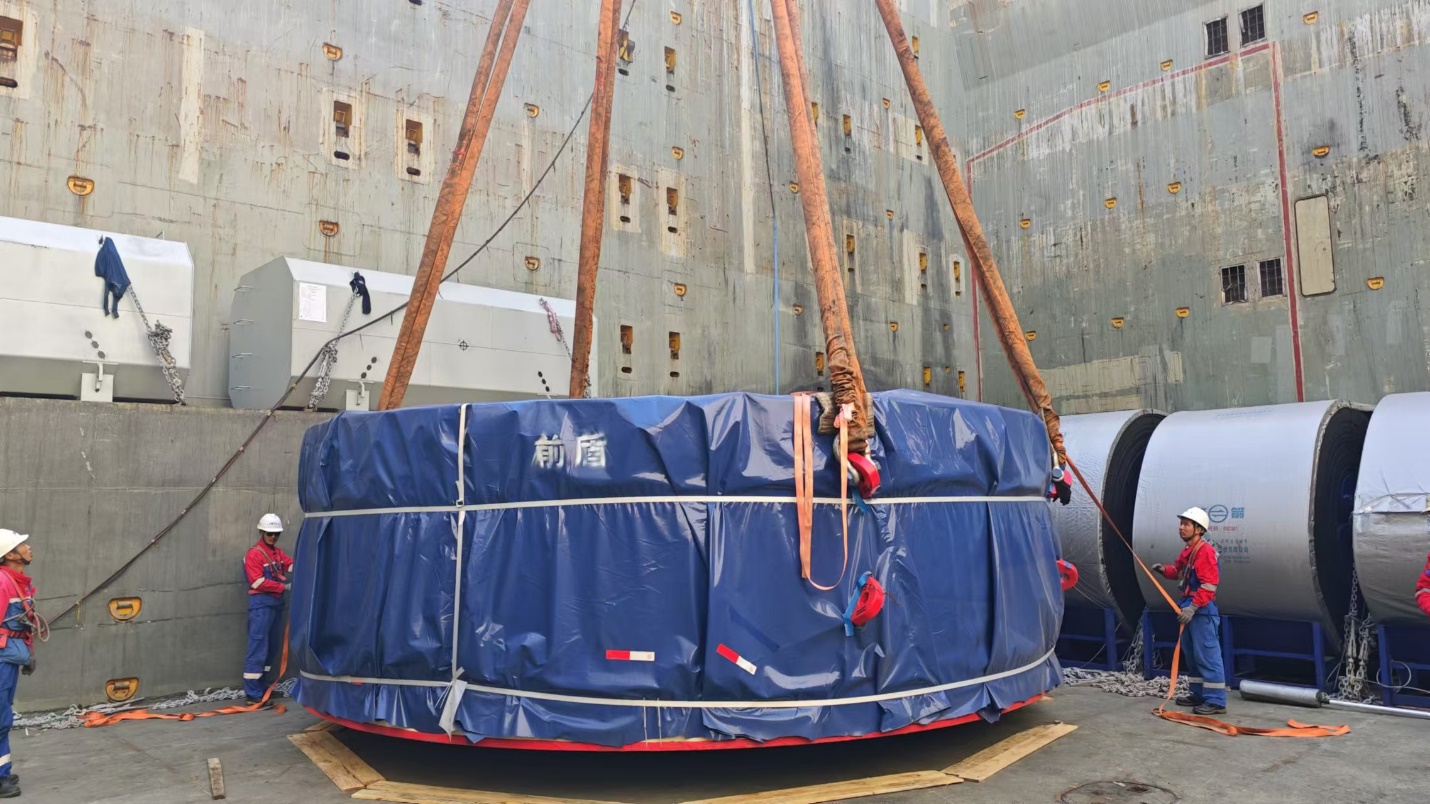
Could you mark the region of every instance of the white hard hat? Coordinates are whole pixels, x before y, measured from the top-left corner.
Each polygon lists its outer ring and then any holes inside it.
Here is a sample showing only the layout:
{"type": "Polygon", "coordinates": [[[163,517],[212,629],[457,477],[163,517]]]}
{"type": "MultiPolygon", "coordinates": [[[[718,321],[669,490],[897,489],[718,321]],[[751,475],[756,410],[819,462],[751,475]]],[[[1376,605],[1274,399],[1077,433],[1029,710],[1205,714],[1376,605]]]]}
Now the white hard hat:
{"type": "Polygon", "coordinates": [[[267,513],[260,518],[257,527],[258,530],[269,533],[279,533],[283,532],[284,528],[282,521],[279,516],[273,513],[267,513]]]}
{"type": "Polygon", "coordinates": [[[1194,507],[1185,511],[1179,515],[1179,519],[1186,519],[1200,526],[1204,531],[1209,530],[1210,520],[1208,513],[1203,509],[1199,507],[1194,507]]]}
{"type": "Polygon", "coordinates": [[[30,537],[26,534],[21,534],[12,530],[6,529],[0,529],[0,556],[5,555],[14,550],[30,537]]]}

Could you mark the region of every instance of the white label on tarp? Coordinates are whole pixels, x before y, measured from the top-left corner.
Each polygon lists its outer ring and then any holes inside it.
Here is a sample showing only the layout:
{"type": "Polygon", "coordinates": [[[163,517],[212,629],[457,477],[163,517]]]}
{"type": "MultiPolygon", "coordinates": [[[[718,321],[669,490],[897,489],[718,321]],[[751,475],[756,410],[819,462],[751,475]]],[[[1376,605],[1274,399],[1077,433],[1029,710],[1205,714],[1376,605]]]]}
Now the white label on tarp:
{"type": "Polygon", "coordinates": [[[326,323],[327,287],[323,285],[304,283],[299,283],[298,294],[299,303],[298,320],[320,323],[326,323]]]}

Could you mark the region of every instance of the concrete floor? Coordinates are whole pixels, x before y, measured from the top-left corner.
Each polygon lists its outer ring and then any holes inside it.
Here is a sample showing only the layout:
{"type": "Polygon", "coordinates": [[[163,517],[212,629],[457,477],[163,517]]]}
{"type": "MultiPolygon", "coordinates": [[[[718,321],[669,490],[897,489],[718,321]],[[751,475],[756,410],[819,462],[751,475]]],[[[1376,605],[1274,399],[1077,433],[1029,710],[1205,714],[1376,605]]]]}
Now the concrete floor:
{"type": "MultiPolygon", "coordinates": [[[[1058,719],[1080,728],[981,784],[970,783],[868,799],[883,804],[1055,802],[1070,788],[1106,779],[1139,782],[1169,789],[1184,802],[1239,802],[1329,801],[1392,804],[1425,801],[1425,751],[1430,742],[1430,722],[1249,703],[1233,698],[1233,722],[1274,727],[1292,716],[1304,722],[1350,723],[1353,733],[1340,738],[1280,739],[1223,736],[1153,718],[1151,699],[1129,699],[1089,689],[1061,688],[1047,701],[1010,715],[997,725],[975,724],[920,735],[804,748],[655,755],[546,754],[423,745],[345,731],[338,735],[390,780],[466,787],[511,793],[656,804],[916,770],[939,769],[1029,726],[1058,719]]],[[[104,728],[13,734],[12,747],[26,802],[76,804],[83,802],[174,804],[209,801],[206,758],[217,757],[223,762],[229,801],[259,804],[300,801],[306,804],[349,801],[285,738],[315,721],[307,712],[291,710],[285,714],[259,713],[182,722],[154,721],[122,723],[104,728]]],[[[1166,804],[1174,799],[1152,793],[1124,800],[1166,804]]]]}

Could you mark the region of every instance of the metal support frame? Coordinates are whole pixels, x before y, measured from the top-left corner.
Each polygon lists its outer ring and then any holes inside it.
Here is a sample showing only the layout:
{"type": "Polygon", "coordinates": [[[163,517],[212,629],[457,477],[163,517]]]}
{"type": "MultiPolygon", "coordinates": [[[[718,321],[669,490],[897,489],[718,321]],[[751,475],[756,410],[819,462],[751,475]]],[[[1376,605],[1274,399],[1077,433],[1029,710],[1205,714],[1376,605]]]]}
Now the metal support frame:
{"type": "MultiPolygon", "coordinates": [[[[1242,680],[1255,680],[1254,660],[1258,658],[1280,659],[1306,663],[1311,669],[1300,682],[1277,679],[1279,683],[1331,691],[1331,680],[1327,665],[1335,662],[1337,655],[1322,625],[1318,623],[1280,621],[1222,615],[1220,633],[1223,661],[1228,687],[1237,690],[1242,680]],[[1241,646],[1237,642],[1239,630],[1267,631],[1274,630],[1280,637],[1293,639],[1304,645],[1302,649],[1280,650],[1241,646]],[[1237,658],[1251,659],[1252,674],[1238,673],[1237,658]],[[1299,638],[1294,636],[1298,631],[1303,635],[1299,638]]],[[[1168,670],[1152,667],[1157,650],[1172,651],[1176,642],[1156,639],[1159,624],[1163,633],[1175,631],[1175,615],[1169,612],[1146,612],[1142,615],[1143,643],[1143,677],[1150,678],[1169,675],[1168,670]]]]}
{"type": "Polygon", "coordinates": [[[1094,609],[1066,609],[1058,638],[1059,643],[1066,642],[1078,644],[1098,644],[1102,646],[1103,661],[1092,659],[1079,659],[1060,650],[1058,656],[1062,666],[1097,670],[1120,671],[1121,667],[1122,646],[1128,643],[1127,630],[1120,627],[1116,610],[1109,608],[1094,609]],[[1082,632],[1070,629],[1070,624],[1075,629],[1078,624],[1072,621],[1077,620],[1090,624],[1095,619],[1101,624],[1098,633],[1082,632]],[[1089,613],[1096,611],[1097,615],[1087,616],[1076,615],[1070,619],[1069,614],[1075,611],[1089,613]]]}
{"type": "Polygon", "coordinates": [[[1412,626],[1390,626],[1380,625],[1376,627],[1379,658],[1379,670],[1377,676],[1384,703],[1388,706],[1409,706],[1430,708],[1430,694],[1394,692],[1395,668],[1401,665],[1409,670],[1410,676],[1405,683],[1424,689],[1430,689],[1430,651],[1425,648],[1430,645],[1430,629],[1412,626]],[[1419,655],[1412,655],[1407,658],[1398,658],[1393,644],[1406,644],[1420,648],[1419,655]]]}

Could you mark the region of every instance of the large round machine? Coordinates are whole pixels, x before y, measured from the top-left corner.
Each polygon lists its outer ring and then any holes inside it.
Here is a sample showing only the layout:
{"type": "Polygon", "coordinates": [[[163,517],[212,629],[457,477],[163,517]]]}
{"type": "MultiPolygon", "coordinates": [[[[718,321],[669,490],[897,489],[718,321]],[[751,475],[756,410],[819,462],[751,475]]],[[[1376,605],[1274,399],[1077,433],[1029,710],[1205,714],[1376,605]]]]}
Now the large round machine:
{"type": "Polygon", "coordinates": [[[1421,392],[1386,396],[1376,406],[1365,441],[1356,493],[1354,525],[1354,551],[1360,586],[1370,612],[1379,624],[1426,626],[1426,619],[1415,601],[1416,584],[1430,548],[1430,393],[1421,392]]]}
{"type": "Polygon", "coordinates": [[[813,434],[812,522],[803,539],[795,483],[796,407],[820,415],[815,398],[730,395],[469,404],[342,414],[306,433],[300,464],[300,497],[306,516],[297,547],[290,648],[299,673],[298,701],[328,720],[410,739],[535,749],[664,750],[768,746],[887,735],[989,718],[1037,699],[1062,677],[1054,652],[1063,603],[1047,495],[1051,462],[1046,430],[1032,413],[900,390],[873,395],[877,430],[869,452],[883,479],[877,496],[843,498],[833,435],[813,434]]]}
{"type": "MultiPolygon", "coordinates": [[[[1153,433],[1143,465],[1136,504],[1134,546],[1144,561],[1172,563],[1183,546],[1177,534],[1177,514],[1196,505],[1208,510],[1211,521],[1209,540],[1217,546],[1222,574],[1216,601],[1222,614],[1262,619],[1319,623],[1337,641],[1350,605],[1353,571],[1350,525],[1360,455],[1369,417],[1366,411],[1343,402],[1325,401],[1227,410],[1180,412],[1168,416],[1153,433]]],[[[1139,578],[1146,600],[1161,599],[1144,574],[1139,578]]],[[[1167,580],[1166,587],[1176,596],[1175,584],[1167,580]]]]}
{"type": "Polygon", "coordinates": [[[1068,506],[1053,506],[1052,517],[1066,559],[1079,568],[1079,583],[1064,594],[1067,606],[1115,610],[1124,624],[1136,625],[1145,606],[1137,577],[1139,573],[1123,536],[1131,540],[1138,482],[1148,444],[1164,414],[1146,409],[1064,417],[1061,421],[1065,447],[1085,479],[1096,492],[1122,537],[1110,526],[1092,499],[1077,487],[1068,506]]]}

